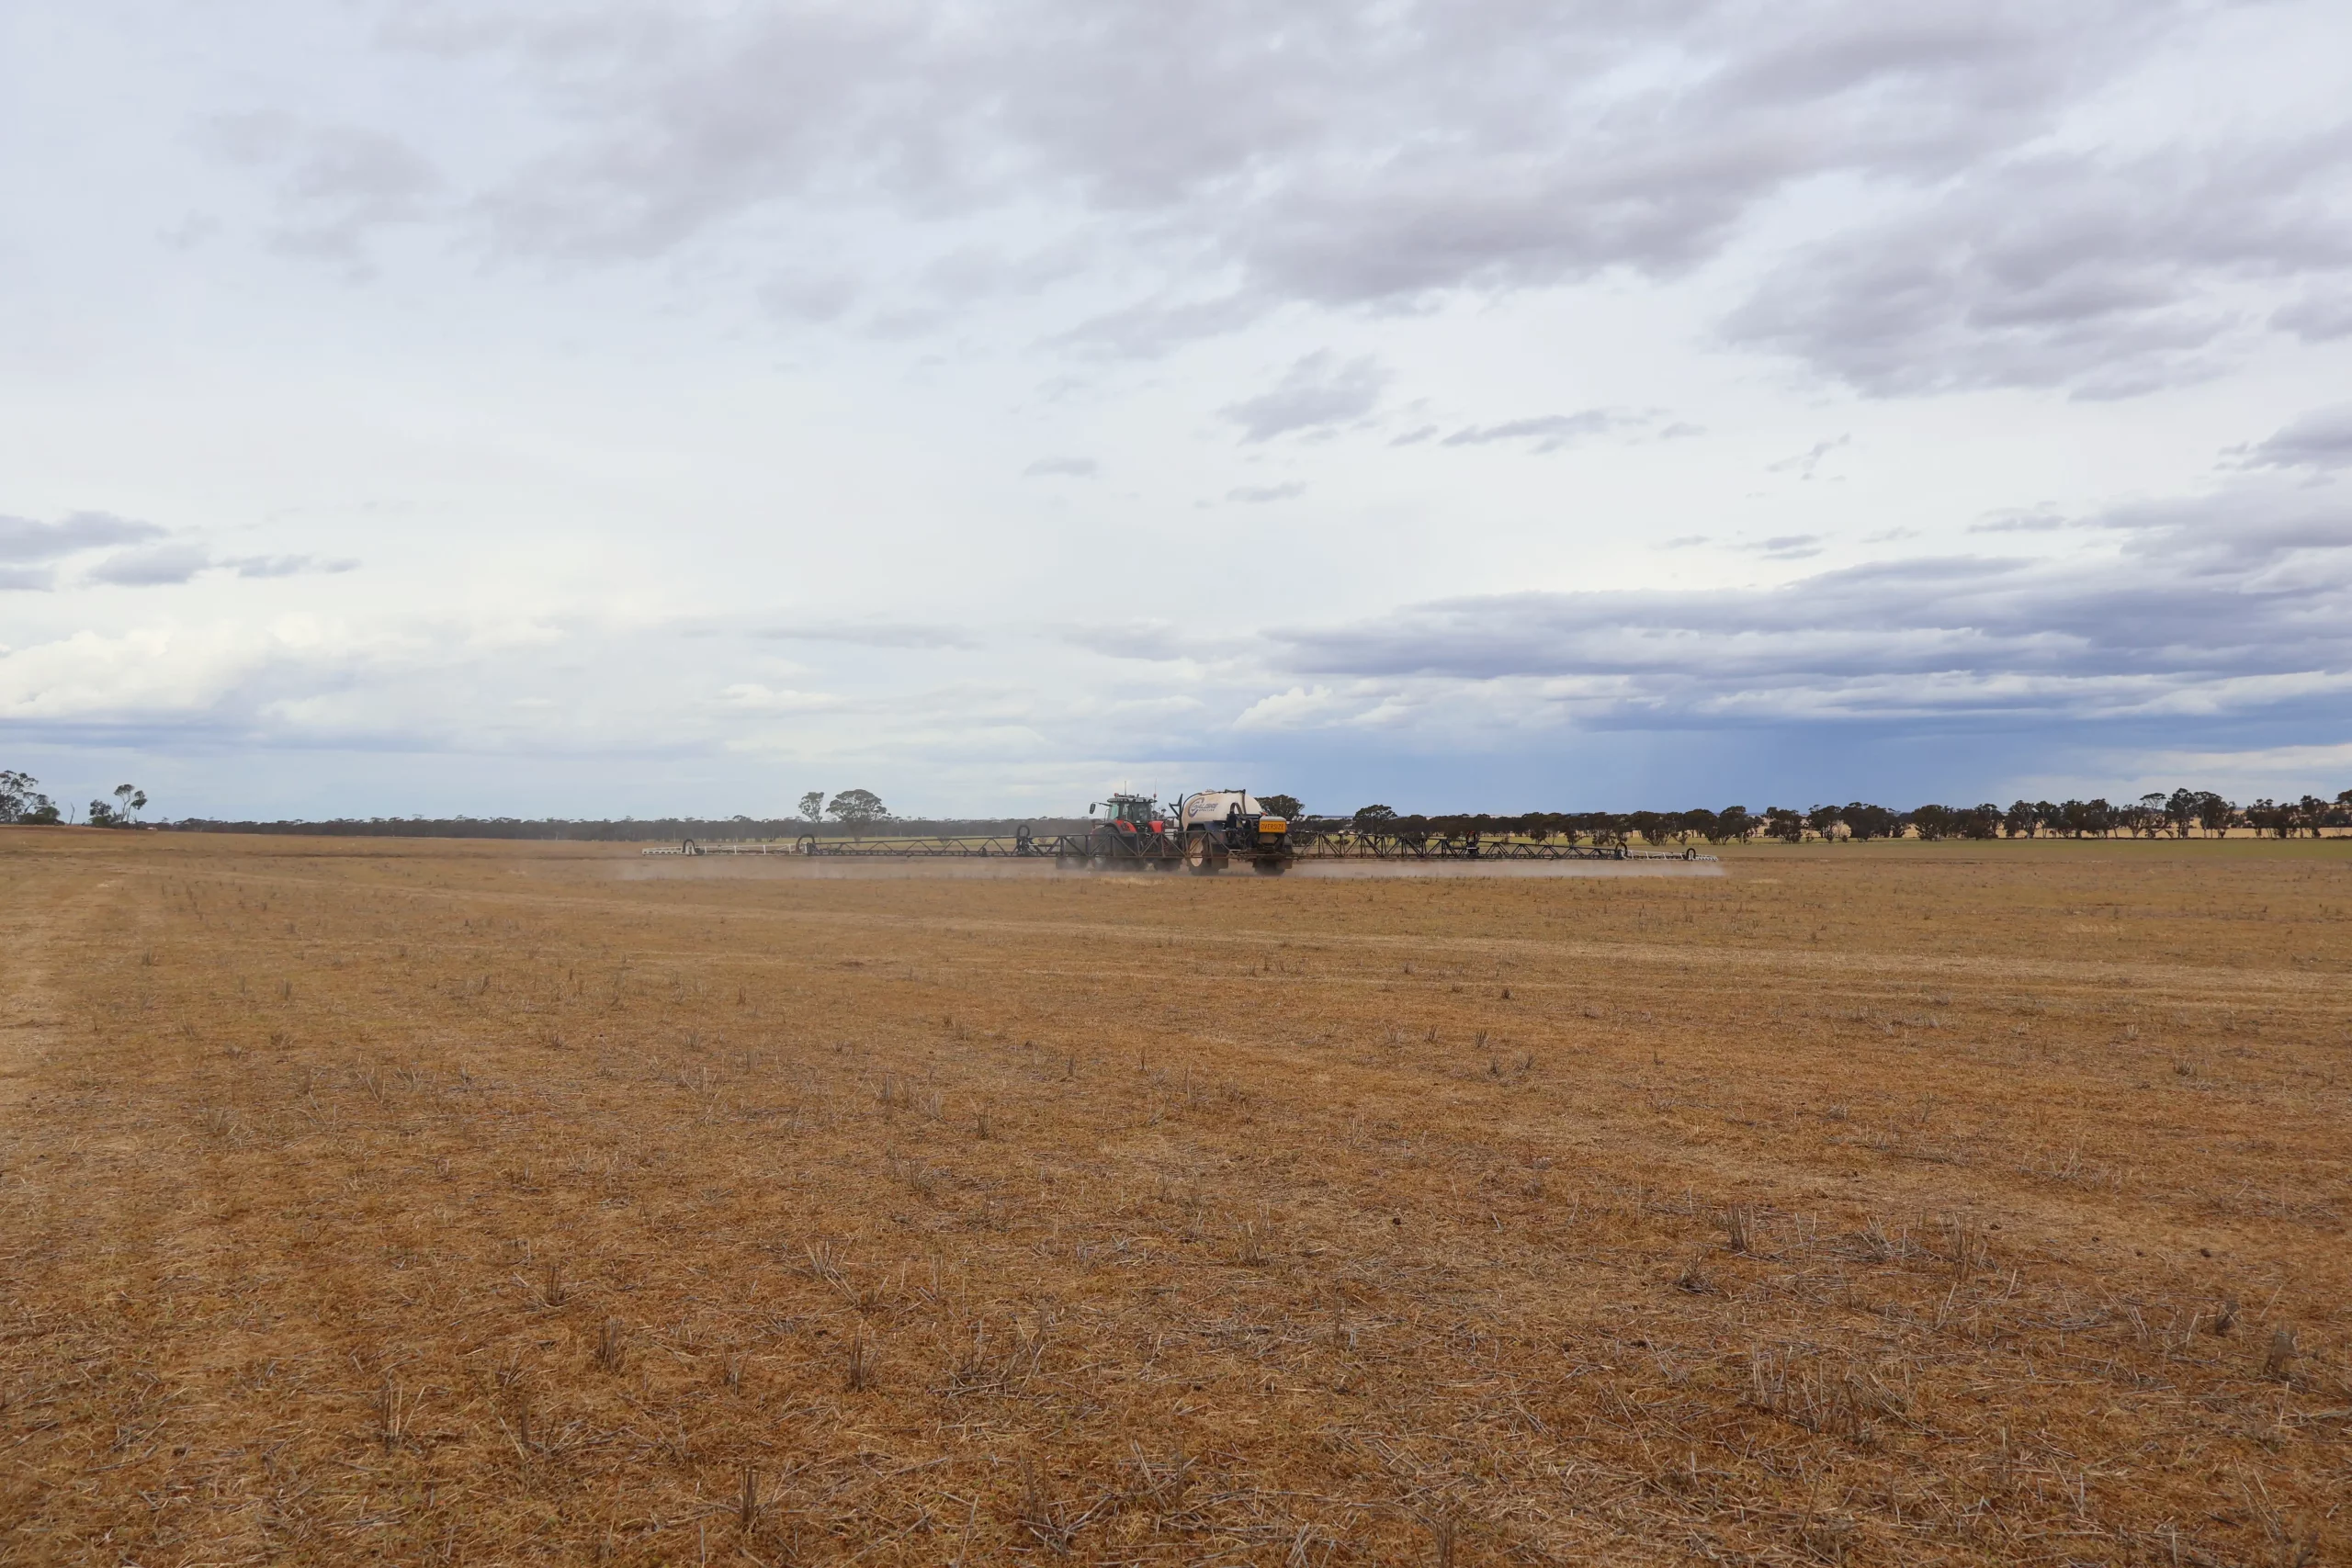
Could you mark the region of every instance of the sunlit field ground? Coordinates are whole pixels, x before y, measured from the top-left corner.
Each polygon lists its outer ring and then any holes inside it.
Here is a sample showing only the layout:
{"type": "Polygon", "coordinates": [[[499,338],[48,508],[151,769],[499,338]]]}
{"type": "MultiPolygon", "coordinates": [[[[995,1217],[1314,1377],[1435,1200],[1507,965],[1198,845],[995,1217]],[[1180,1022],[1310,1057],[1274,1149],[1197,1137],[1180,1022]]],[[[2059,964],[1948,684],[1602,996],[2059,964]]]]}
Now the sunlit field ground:
{"type": "Polygon", "coordinates": [[[805,864],[646,860],[612,847],[359,842],[5,829],[0,852],[0,1558],[11,1562],[1501,1563],[1590,1562],[2309,1563],[2352,1551],[2352,842],[1874,844],[1743,850],[1714,877],[1352,879],[812,874],[805,864]]]}

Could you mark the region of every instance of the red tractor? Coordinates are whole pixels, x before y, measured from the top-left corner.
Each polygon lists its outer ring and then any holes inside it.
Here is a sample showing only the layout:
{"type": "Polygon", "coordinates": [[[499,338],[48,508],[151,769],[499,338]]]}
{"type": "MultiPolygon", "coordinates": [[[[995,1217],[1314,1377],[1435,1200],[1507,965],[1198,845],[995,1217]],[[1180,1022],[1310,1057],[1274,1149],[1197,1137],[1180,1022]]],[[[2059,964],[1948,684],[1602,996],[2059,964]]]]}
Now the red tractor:
{"type": "Polygon", "coordinates": [[[1108,800],[1089,805],[1089,816],[1102,814],[1102,818],[1081,836],[1064,837],[1057,857],[1063,865],[1086,865],[1095,869],[1171,869],[1182,861],[1182,840],[1170,832],[1170,824],[1153,795],[1114,794],[1108,800]]]}

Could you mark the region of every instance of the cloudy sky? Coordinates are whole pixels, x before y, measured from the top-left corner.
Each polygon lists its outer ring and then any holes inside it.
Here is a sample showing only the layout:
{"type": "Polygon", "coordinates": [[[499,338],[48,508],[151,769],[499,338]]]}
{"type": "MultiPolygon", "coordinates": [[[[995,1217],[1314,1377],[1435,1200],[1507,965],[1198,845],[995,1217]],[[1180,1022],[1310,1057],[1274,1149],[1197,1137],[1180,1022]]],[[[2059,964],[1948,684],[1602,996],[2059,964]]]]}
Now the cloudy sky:
{"type": "Polygon", "coordinates": [[[1323,810],[1951,801],[2196,785],[2247,795],[2352,784],[2352,6],[2310,4],[1464,1],[1159,6],[731,0],[17,0],[0,7],[0,759],[74,801],[136,778],[166,815],[775,813],[807,788],[872,787],[901,811],[1069,810],[1113,784],[1285,788],[1323,810]]]}

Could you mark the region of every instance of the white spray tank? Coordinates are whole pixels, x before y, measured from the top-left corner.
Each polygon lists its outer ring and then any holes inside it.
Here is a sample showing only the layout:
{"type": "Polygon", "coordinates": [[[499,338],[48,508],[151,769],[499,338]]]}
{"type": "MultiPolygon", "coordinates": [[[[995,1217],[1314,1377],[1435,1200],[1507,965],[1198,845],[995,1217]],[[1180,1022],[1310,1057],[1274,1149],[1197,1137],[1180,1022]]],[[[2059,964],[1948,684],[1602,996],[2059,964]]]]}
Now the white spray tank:
{"type": "Polygon", "coordinates": [[[1237,807],[1239,817],[1252,818],[1263,816],[1263,807],[1245,789],[1198,791],[1184,797],[1180,809],[1180,827],[1222,827],[1233,818],[1237,807]]]}

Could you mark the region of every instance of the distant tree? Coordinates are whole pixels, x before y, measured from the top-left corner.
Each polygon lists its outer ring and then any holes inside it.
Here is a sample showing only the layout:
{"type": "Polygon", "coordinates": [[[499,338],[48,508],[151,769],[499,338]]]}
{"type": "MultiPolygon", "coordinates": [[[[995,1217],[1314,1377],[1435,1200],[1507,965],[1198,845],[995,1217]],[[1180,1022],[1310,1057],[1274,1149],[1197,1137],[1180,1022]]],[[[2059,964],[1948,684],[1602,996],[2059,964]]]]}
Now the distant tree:
{"type": "Polygon", "coordinates": [[[2059,815],[2070,837],[2108,836],[2117,825],[2115,809],[2102,796],[2088,801],[2070,800],[2059,807],[2059,815]]]}
{"type": "Polygon", "coordinates": [[[1982,803],[1957,815],[1957,831],[1964,838],[1979,840],[1991,840],[2002,835],[2003,812],[1996,803],[1982,803]]]}
{"type": "Polygon", "coordinates": [[[130,784],[118,785],[113,792],[115,799],[115,816],[120,824],[129,825],[136,821],[137,814],[147,806],[147,797],[143,791],[130,784]]]}
{"type": "Polygon", "coordinates": [[[1771,806],[1765,811],[1763,832],[1765,837],[1793,844],[1801,841],[1806,830],[1804,816],[1791,808],[1771,806]]]}
{"type": "Polygon", "coordinates": [[[1762,822],[1752,816],[1744,806],[1731,806],[1715,814],[1715,832],[1710,840],[1715,842],[1745,842],[1761,829],[1762,822]]]}
{"type": "Polygon", "coordinates": [[[813,823],[821,819],[825,799],[824,791],[813,790],[804,794],[799,799],[797,808],[801,816],[813,823]]]}
{"type": "Polygon", "coordinates": [[[2294,812],[2292,807],[2283,807],[2268,797],[2259,798],[2244,807],[2242,815],[2247,826],[2260,835],[2267,833],[2281,839],[2289,838],[2294,828],[2294,812]]]}
{"type": "Polygon", "coordinates": [[[1897,815],[1885,807],[1855,801],[1840,810],[1839,817],[1856,840],[1898,836],[1901,824],[1897,815]]]}
{"type": "Polygon", "coordinates": [[[2176,789],[2165,801],[2165,811],[2177,838],[2186,838],[2196,824],[2201,797],[2198,794],[2184,787],[2176,789]]]}
{"type": "Polygon", "coordinates": [[[2296,808],[2296,827],[2315,838],[2321,837],[2329,815],[2329,804],[2314,795],[2306,793],[2298,802],[2296,808]]]}
{"type": "Polygon", "coordinates": [[[2236,824],[2237,807],[2217,793],[2202,792],[2197,797],[2197,819],[2205,829],[2225,839],[2229,828],[2236,824]]]}
{"type": "Polygon", "coordinates": [[[870,791],[860,789],[852,789],[836,794],[825,807],[826,813],[844,823],[865,823],[887,819],[889,814],[880,798],[870,791]]]}
{"type": "Polygon", "coordinates": [[[1951,808],[1940,805],[1929,804],[1916,808],[1906,816],[1908,824],[1923,840],[1937,840],[1951,836],[1956,830],[1956,814],[1951,808]]]}
{"type": "Polygon", "coordinates": [[[1306,815],[1304,807],[1297,797],[1280,794],[1257,795],[1257,800],[1266,813],[1286,819],[1299,818],[1306,815]]]}
{"type": "Polygon", "coordinates": [[[37,790],[39,780],[28,774],[16,770],[0,770],[0,824],[34,825],[54,824],[62,820],[59,809],[50,798],[37,790]]]}
{"type": "Polygon", "coordinates": [[[1352,815],[1352,820],[1359,829],[1377,829],[1383,825],[1396,820],[1398,815],[1393,807],[1380,804],[1374,804],[1358,808],[1352,815]]]}

